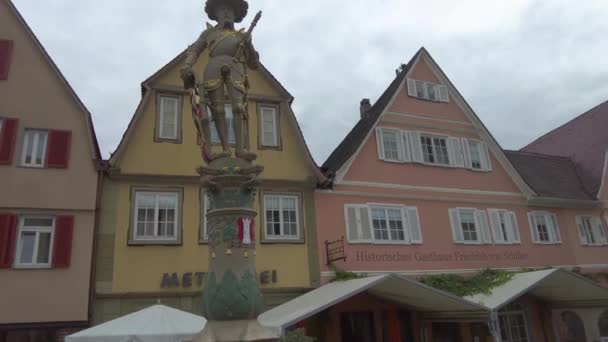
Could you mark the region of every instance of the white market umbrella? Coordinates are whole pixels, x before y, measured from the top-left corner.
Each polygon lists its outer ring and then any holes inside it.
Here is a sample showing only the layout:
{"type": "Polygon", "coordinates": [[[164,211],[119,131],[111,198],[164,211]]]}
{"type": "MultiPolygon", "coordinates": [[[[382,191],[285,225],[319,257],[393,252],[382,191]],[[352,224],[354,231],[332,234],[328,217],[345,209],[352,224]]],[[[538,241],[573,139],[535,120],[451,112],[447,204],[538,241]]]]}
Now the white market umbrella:
{"type": "Polygon", "coordinates": [[[206,319],[200,316],[168,307],[163,305],[158,304],[147,308],[107,322],[65,337],[65,342],[166,342],[180,342],[197,334],[203,329],[206,323],[206,319]]]}

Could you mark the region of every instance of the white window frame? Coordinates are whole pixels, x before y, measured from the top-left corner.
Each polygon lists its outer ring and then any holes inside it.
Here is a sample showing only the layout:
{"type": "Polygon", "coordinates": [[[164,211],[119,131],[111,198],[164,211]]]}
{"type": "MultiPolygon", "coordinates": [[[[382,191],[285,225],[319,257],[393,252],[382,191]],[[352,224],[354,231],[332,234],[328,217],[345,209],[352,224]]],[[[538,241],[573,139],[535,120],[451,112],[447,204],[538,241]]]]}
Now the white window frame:
{"type": "Polygon", "coordinates": [[[48,135],[49,131],[42,129],[34,129],[26,128],[24,132],[23,145],[22,151],[21,166],[27,167],[38,168],[44,168],[46,163],[46,157],[48,142],[48,135]],[[30,147],[30,143],[28,138],[32,134],[36,134],[32,139],[32,157],[31,161],[27,164],[27,151],[30,147]],[[39,139],[44,138],[44,142],[42,146],[41,159],[41,163],[39,164],[35,162],[38,153],[39,143],[39,139]]]}
{"type": "Polygon", "coordinates": [[[420,144],[422,155],[422,160],[423,164],[435,166],[450,167],[453,163],[452,158],[454,157],[450,155],[450,149],[449,136],[443,135],[434,134],[425,132],[419,132],[420,140],[420,144]],[[445,141],[445,147],[446,151],[447,163],[439,163],[437,158],[438,154],[439,146],[436,146],[435,139],[441,139],[445,141]],[[430,138],[435,162],[430,162],[425,159],[425,150],[423,142],[424,138],[430,138]]]}
{"type": "Polygon", "coordinates": [[[488,218],[486,211],[478,208],[459,207],[455,208],[451,208],[448,210],[448,214],[454,242],[458,244],[469,244],[473,245],[488,244],[492,244],[492,240],[488,218]],[[462,212],[468,212],[473,214],[473,221],[477,239],[475,240],[466,240],[462,225],[462,212]],[[463,238],[459,240],[458,235],[463,238]]]}
{"type": "Polygon", "coordinates": [[[449,96],[447,86],[419,80],[408,78],[407,81],[408,95],[415,98],[426,100],[434,102],[442,102],[449,103],[449,96]],[[435,96],[432,100],[430,96],[429,88],[433,88],[435,96]],[[422,92],[422,94],[418,93],[419,88],[422,92]]]}
{"type": "Polygon", "coordinates": [[[179,135],[178,133],[179,129],[178,124],[179,126],[180,106],[180,100],[179,96],[163,94],[159,95],[160,103],[160,108],[158,130],[158,136],[160,139],[175,140],[179,139],[179,135]],[[174,118],[174,131],[172,135],[163,135],[164,129],[163,130],[164,120],[164,110],[167,103],[165,101],[169,99],[175,101],[174,109],[175,113],[174,118]]]}
{"type": "Polygon", "coordinates": [[[410,239],[409,232],[407,225],[407,219],[403,211],[402,206],[371,204],[369,206],[369,213],[371,236],[373,241],[378,244],[409,244],[410,239]],[[379,210],[383,210],[385,215],[385,222],[388,235],[388,240],[376,239],[375,234],[375,229],[373,223],[374,219],[373,216],[373,209],[379,210]],[[403,240],[393,239],[392,234],[390,227],[388,212],[390,210],[397,211],[399,212],[404,238],[403,240]]]}
{"type": "MultiPolygon", "coordinates": [[[[227,128],[228,139],[228,143],[232,145],[236,144],[236,138],[234,130],[232,105],[229,103],[224,104],[225,116],[225,121],[227,128]]],[[[209,137],[211,144],[220,144],[219,134],[211,115],[210,126],[210,137],[209,137]]],[[[211,113],[211,109],[207,106],[208,113],[211,113]]]]}
{"type": "Polygon", "coordinates": [[[601,246],[608,245],[608,233],[606,229],[606,225],[600,217],[591,215],[577,215],[575,219],[576,219],[577,228],[581,245],[586,246],[601,246]],[[590,238],[593,239],[593,242],[590,241],[590,238]],[[588,225],[585,224],[587,221],[588,225]]]}
{"type": "Polygon", "coordinates": [[[278,111],[276,106],[260,105],[260,136],[261,134],[260,145],[263,147],[279,147],[279,134],[278,115],[278,111]],[[265,125],[265,111],[270,111],[272,116],[272,132],[269,132],[273,134],[272,142],[265,141],[266,133],[270,133],[264,130],[265,125]]]}
{"type": "MultiPolygon", "coordinates": [[[[155,241],[167,241],[174,242],[178,240],[180,223],[180,193],[169,191],[165,192],[155,191],[147,191],[137,190],[135,193],[135,199],[134,208],[135,206],[133,221],[133,240],[137,242],[155,241]],[[158,219],[159,205],[159,196],[175,196],[175,219],[173,232],[173,236],[166,235],[158,236],[159,223],[158,219]],[[142,235],[142,236],[138,235],[138,218],[139,208],[138,204],[140,195],[154,196],[154,232],[153,236],[142,235]]],[[[145,226],[144,228],[144,234],[145,232],[145,226]]]]}
{"type": "Polygon", "coordinates": [[[401,205],[381,203],[366,203],[364,204],[344,204],[344,218],[347,241],[351,244],[373,244],[398,245],[423,244],[422,229],[417,207],[401,205]],[[375,238],[372,213],[373,208],[378,209],[384,209],[386,213],[387,227],[389,235],[389,240],[379,240],[375,238]],[[358,235],[360,238],[363,234],[363,228],[360,210],[363,209],[367,210],[369,235],[369,239],[354,238],[349,235],[349,225],[348,208],[353,208],[355,212],[358,235]],[[390,227],[388,224],[388,209],[399,210],[401,214],[401,219],[404,236],[404,240],[394,240],[390,239],[390,227]],[[414,223],[417,225],[416,230],[416,234],[414,234],[414,223]],[[414,235],[419,235],[419,239],[414,239],[414,235]]]}
{"type": "Polygon", "coordinates": [[[264,192],[262,201],[263,205],[264,225],[263,227],[264,239],[268,241],[300,241],[302,238],[301,215],[300,196],[293,194],[265,193],[264,192]],[[279,221],[281,234],[277,235],[273,234],[268,234],[267,227],[266,210],[266,199],[270,197],[277,197],[279,201],[279,221]],[[283,199],[295,199],[296,225],[296,235],[289,235],[285,234],[285,223],[283,215],[283,199]]]}
{"type": "Polygon", "coordinates": [[[395,128],[383,127],[377,127],[376,130],[377,143],[378,153],[379,159],[388,162],[398,163],[402,163],[411,161],[411,158],[409,146],[409,142],[406,137],[400,129],[395,128]],[[397,159],[387,158],[386,153],[385,139],[386,133],[393,133],[395,136],[397,147],[397,159]]]}
{"type": "Polygon", "coordinates": [[[462,138],[462,142],[463,152],[465,160],[465,167],[470,170],[480,172],[488,172],[492,170],[489,150],[485,142],[477,139],[462,138]],[[479,147],[478,148],[479,155],[480,161],[480,168],[473,167],[472,158],[472,143],[479,147]]]}
{"type": "MultiPolygon", "coordinates": [[[[505,327],[505,331],[507,332],[508,338],[502,342],[512,342],[513,340],[512,331],[511,326],[513,317],[517,316],[522,318],[524,325],[526,336],[526,342],[531,342],[530,334],[528,324],[527,316],[524,310],[518,309],[520,310],[511,310],[510,311],[508,307],[503,310],[498,310],[498,324],[501,325],[500,317],[505,318],[509,325],[508,327],[505,327]]],[[[502,326],[501,326],[498,333],[502,336],[502,326]]],[[[518,340],[514,342],[520,342],[518,340]]]]}
{"type": "Polygon", "coordinates": [[[561,234],[558,219],[556,214],[544,211],[532,211],[528,213],[529,224],[531,232],[531,236],[533,243],[542,245],[546,245],[561,244],[561,234]],[[547,233],[550,241],[545,241],[541,240],[540,235],[541,235],[536,220],[537,216],[543,216],[545,222],[547,226],[547,233]],[[538,239],[534,238],[538,235],[538,239]]]}
{"type": "Polygon", "coordinates": [[[13,268],[42,269],[51,268],[54,249],[55,229],[56,220],[54,216],[23,215],[19,219],[19,227],[17,237],[16,253],[13,268]],[[36,234],[33,250],[32,263],[21,263],[22,241],[22,231],[32,232],[35,232],[36,234]],[[39,239],[40,233],[50,233],[51,235],[49,243],[49,254],[47,263],[40,263],[36,262],[38,255],[39,239]],[[51,226],[39,227],[24,227],[25,219],[29,218],[38,219],[48,219],[52,220],[51,226]]]}
{"type": "Polygon", "coordinates": [[[517,220],[517,216],[515,212],[504,209],[488,209],[488,216],[493,240],[495,244],[521,244],[521,234],[517,220]],[[495,227],[495,223],[493,219],[493,215],[498,215],[500,227],[495,227]],[[500,234],[502,235],[499,239],[495,233],[497,229],[500,229],[500,234]],[[512,224],[511,220],[508,216],[512,216],[513,221],[514,225],[512,224]],[[505,240],[504,236],[506,232],[507,237],[505,240]],[[508,229],[505,233],[504,229],[508,229]]]}

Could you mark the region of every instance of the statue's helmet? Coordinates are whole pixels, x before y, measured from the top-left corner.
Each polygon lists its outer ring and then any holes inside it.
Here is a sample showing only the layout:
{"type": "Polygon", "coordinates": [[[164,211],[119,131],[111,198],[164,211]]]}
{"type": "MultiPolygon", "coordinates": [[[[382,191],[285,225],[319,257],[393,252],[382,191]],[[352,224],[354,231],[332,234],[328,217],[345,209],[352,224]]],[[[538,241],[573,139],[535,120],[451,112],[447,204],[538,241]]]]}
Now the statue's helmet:
{"type": "Polygon", "coordinates": [[[246,16],[248,11],[248,5],[247,1],[243,0],[206,0],[205,11],[211,20],[217,20],[216,13],[218,6],[223,5],[231,7],[234,10],[235,20],[236,23],[240,23],[246,16]]]}

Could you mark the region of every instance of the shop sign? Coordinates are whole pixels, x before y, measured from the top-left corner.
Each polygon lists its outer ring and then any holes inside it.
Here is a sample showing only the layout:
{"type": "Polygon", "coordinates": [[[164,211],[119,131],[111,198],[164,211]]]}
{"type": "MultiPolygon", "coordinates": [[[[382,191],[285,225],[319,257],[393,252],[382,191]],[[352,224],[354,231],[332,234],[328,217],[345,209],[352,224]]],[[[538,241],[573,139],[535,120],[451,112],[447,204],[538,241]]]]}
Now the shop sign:
{"type": "Polygon", "coordinates": [[[493,253],[473,251],[469,252],[455,252],[451,253],[441,252],[423,252],[403,253],[399,252],[391,253],[381,253],[362,251],[356,251],[353,259],[359,262],[381,263],[394,262],[414,262],[433,263],[456,262],[489,262],[512,261],[519,261],[528,259],[529,255],[519,251],[512,251],[500,253],[493,253]]]}
{"type": "MultiPolygon", "coordinates": [[[[181,288],[202,287],[207,274],[207,272],[186,272],[182,274],[175,272],[169,272],[162,275],[160,287],[163,288],[181,288]]],[[[262,285],[275,284],[278,282],[277,274],[277,270],[268,270],[259,272],[259,280],[262,285]]]]}

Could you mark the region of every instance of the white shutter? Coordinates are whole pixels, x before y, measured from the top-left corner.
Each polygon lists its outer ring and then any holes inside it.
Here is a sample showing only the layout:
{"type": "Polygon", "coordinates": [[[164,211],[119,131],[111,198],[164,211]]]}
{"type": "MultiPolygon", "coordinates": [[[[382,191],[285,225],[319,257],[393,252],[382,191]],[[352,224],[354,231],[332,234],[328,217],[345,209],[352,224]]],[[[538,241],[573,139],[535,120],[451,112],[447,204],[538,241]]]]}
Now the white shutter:
{"type": "Polygon", "coordinates": [[[465,167],[465,162],[462,149],[461,143],[459,138],[448,137],[448,145],[449,149],[448,150],[450,154],[449,157],[451,166],[461,168],[465,167]]]}
{"type": "Polygon", "coordinates": [[[488,209],[490,224],[494,241],[495,242],[500,244],[507,243],[505,242],[504,237],[500,223],[500,211],[496,209],[488,209]]]}
{"type": "Polygon", "coordinates": [[[577,229],[580,241],[582,245],[587,245],[590,243],[589,242],[585,233],[584,226],[582,219],[580,216],[576,216],[576,221],[577,229]]]}
{"type": "Polygon", "coordinates": [[[444,85],[440,85],[436,88],[438,88],[439,96],[439,100],[442,102],[449,102],[448,88],[444,85]]]}
{"type": "Polygon", "coordinates": [[[411,162],[412,159],[411,152],[409,137],[409,135],[407,131],[403,131],[401,135],[401,138],[403,146],[403,161],[406,162],[411,162]]]}
{"type": "Polygon", "coordinates": [[[378,158],[381,160],[385,160],[384,154],[384,150],[382,133],[382,129],[380,128],[376,128],[376,135],[378,154],[378,158]]]}
{"type": "Polygon", "coordinates": [[[513,212],[507,212],[506,214],[512,234],[513,239],[509,242],[515,243],[519,243],[521,242],[520,237],[516,214],[513,212]]]}
{"type": "Polygon", "coordinates": [[[417,97],[416,81],[412,79],[408,78],[407,81],[408,95],[413,97],[417,97]]]}
{"type": "Polygon", "coordinates": [[[401,132],[400,130],[393,130],[395,133],[395,137],[398,149],[398,159],[401,163],[402,162],[406,161],[405,154],[405,148],[401,132]]]}
{"type": "Polygon", "coordinates": [[[417,208],[415,207],[407,207],[406,209],[408,224],[410,235],[411,243],[416,244],[422,244],[422,239],[420,221],[417,208]]]}
{"type": "Polygon", "coordinates": [[[532,241],[536,243],[539,243],[539,236],[538,231],[534,217],[535,212],[530,212],[528,213],[528,217],[530,228],[532,241]]]}
{"type": "Polygon", "coordinates": [[[488,218],[486,212],[483,210],[475,210],[476,225],[477,225],[479,230],[478,233],[481,237],[478,242],[492,244],[492,239],[488,222],[488,218]]]}
{"type": "Polygon", "coordinates": [[[597,241],[598,239],[598,244],[602,245],[607,244],[605,232],[604,225],[600,217],[594,217],[593,220],[593,224],[594,236],[595,234],[597,241]]]}
{"type": "Polygon", "coordinates": [[[409,135],[410,146],[412,154],[411,155],[411,160],[414,162],[422,163],[423,161],[422,144],[421,146],[420,136],[419,132],[409,132],[408,137],[409,135]]]}
{"type": "Polygon", "coordinates": [[[372,236],[370,219],[369,208],[363,205],[359,207],[359,212],[358,210],[360,220],[361,228],[361,240],[364,241],[368,241],[368,242],[372,241],[372,236]]]}
{"type": "Polygon", "coordinates": [[[465,242],[464,241],[461,225],[460,222],[460,218],[458,209],[453,208],[455,209],[449,209],[449,216],[452,233],[454,242],[459,243],[465,242]]]}
{"type": "Polygon", "coordinates": [[[345,205],[344,210],[345,218],[345,222],[347,237],[347,242],[358,242],[361,238],[359,231],[360,231],[360,223],[358,218],[358,206],[354,205],[345,205]]]}
{"type": "Polygon", "coordinates": [[[464,167],[470,169],[472,168],[472,164],[470,154],[470,147],[468,139],[464,138],[462,138],[462,147],[464,162],[464,167]]]}
{"type": "Polygon", "coordinates": [[[482,165],[482,169],[485,171],[491,171],[492,169],[489,151],[486,143],[484,142],[480,142],[480,149],[482,165]]]}
{"type": "Polygon", "coordinates": [[[560,243],[562,242],[561,237],[557,216],[554,214],[548,214],[549,218],[550,226],[550,230],[552,237],[552,242],[556,242],[560,243]]]}

